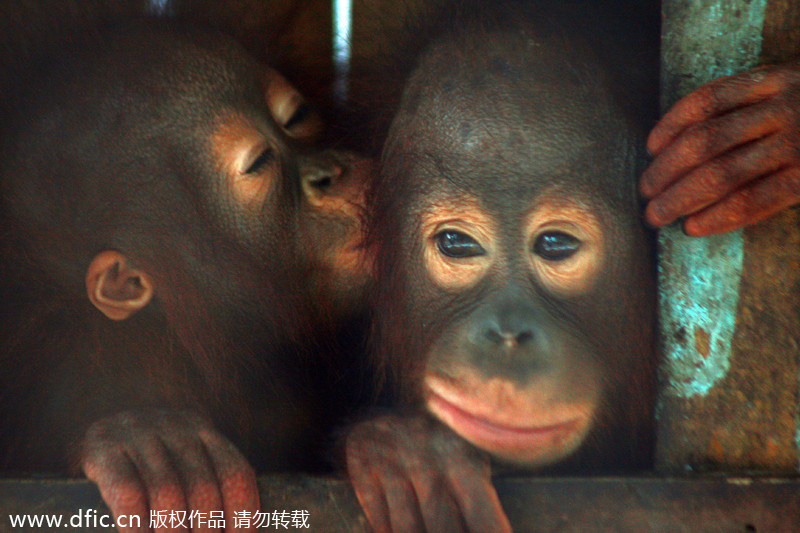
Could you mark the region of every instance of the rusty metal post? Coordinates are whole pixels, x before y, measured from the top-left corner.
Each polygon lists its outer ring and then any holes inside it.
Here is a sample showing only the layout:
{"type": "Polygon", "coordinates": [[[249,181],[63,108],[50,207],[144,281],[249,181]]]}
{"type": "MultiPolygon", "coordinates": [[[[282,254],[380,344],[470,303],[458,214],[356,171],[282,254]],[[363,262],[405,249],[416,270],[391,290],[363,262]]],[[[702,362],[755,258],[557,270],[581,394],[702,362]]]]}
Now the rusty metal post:
{"type": "MultiPolygon", "coordinates": [[[[746,230],[710,238],[686,238],[678,227],[665,228],[659,236],[659,289],[662,355],[661,389],[657,413],[658,431],[657,466],[662,472],[703,471],[739,472],[749,470],[797,474],[800,458],[800,218],[794,209],[746,230]]],[[[664,0],[662,4],[662,107],[664,111],[680,97],[714,78],[743,71],[764,61],[786,60],[800,52],[799,30],[800,2],[796,0],[664,0]]]]}

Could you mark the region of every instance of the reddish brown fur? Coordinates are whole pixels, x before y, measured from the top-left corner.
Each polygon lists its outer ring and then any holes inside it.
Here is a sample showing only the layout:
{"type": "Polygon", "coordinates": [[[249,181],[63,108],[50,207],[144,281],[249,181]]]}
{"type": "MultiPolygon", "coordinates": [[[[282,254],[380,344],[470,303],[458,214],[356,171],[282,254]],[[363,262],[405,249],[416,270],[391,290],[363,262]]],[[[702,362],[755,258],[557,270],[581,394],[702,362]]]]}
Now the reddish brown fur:
{"type": "MultiPolygon", "coordinates": [[[[351,380],[361,370],[356,366],[359,302],[365,278],[359,271],[337,279],[325,270],[338,246],[349,247],[360,216],[356,191],[361,185],[353,155],[334,155],[295,137],[274,115],[264,88],[265,70],[224,35],[179,24],[141,21],[97,29],[39,61],[6,104],[0,139],[0,187],[2,191],[2,315],[0,374],[0,468],[15,471],[76,472],[80,466],[97,482],[112,511],[144,513],[147,508],[129,508],[130,502],[171,505],[183,500],[154,499],[173,474],[144,470],[123,482],[119,477],[131,460],[163,465],[162,457],[151,449],[153,437],[171,450],[170,462],[179,470],[213,460],[222,499],[247,505],[258,494],[247,461],[259,471],[325,468],[325,438],[336,422],[354,406],[363,390],[351,380]],[[90,304],[84,283],[93,258],[105,250],[121,254],[136,272],[146,274],[155,294],[151,303],[126,320],[112,322],[90,304]],[[212,150],[213,136],[231,109],[240,112],[264,142],[258,164],[242,169],[218,160],[240,156],[212,150]],[[259,206],[242,205],[228,187],[232,171],[249,180],[266,176],[275,180],[259,206]],[[240,462],[224,439],[230,439],[248,460],[240,462]],[[209,449],[190,458],[181,449],[197,451],[198,444],[209,449]],[[142,483],[141,490],[119,495],[130,484],[142,483]],[[241,487],[244,482],[246,496],[234,490],[229,500],[226,487],[241,487]],[[325,246],[313,245],[321,234],[325,246]]],[[[182,472],[187,506],[208,500],[193,488],[207,482],[203,474],[196,479],[182,472]]]]}

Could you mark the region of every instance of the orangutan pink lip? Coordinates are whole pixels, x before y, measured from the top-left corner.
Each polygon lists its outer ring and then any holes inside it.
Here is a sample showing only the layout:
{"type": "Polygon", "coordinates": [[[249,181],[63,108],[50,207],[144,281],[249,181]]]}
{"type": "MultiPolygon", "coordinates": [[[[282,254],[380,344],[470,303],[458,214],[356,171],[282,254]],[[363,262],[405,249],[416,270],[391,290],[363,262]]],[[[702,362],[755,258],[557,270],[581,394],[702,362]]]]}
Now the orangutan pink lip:
{"type": "Polygon", "coordinates": [[[527,427],[499,424],[485,417],[476,415],[465,410],[444,399],[429,388],[429,394],[427,403],[430,410],[457,433],[477,446],[485,448],[491,452],[495,448],[511,450],[516,449],[529,449],[555,447],[579,428],[580,420],[576,419],[546,426],[531,426],[527,427]]]}

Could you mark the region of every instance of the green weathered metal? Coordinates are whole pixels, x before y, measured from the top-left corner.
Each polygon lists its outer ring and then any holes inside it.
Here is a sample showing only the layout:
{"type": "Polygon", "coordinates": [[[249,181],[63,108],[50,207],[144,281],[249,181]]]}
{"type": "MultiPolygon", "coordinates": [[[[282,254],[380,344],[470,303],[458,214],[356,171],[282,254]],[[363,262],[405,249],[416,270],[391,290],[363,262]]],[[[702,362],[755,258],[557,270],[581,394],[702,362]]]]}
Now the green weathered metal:
{"type": "MultiPolygon", "coordinates": [[[[725,235],[701,239],[686,237],[676,225],[662,230],[659,236],[659,294],[662,355],[661,390],[657,411],[658,431],[657,465],[661,471],[743,471],[755,469],[780,473],[798,472],[800,441],[800,348],[800,245],[797,212],[788,211],[763,223],[725,235]]],[[[784,30],[800,15],[798,0],[663,0],[662,5],[662,106],[664,110],[685,94],[714,78],[741,72],[759,64],[764,57],[785,59],[800,52],[800,41],[784,37],[795,34],[784,30]]]]}
{"type": "MultiPolygon", "coordinates": [[[[677,224],[663,230],[659,237],[660,250],[659,273],[660,299],[660,321],[663,345],[664,394],[687,398],[697,395],[705,395],[728,371],[739,296],[744,244],[742,231],[701,239],[686,237],[677,224]]],[[[706,82],[755,67],[761,52],[761,34],[767,0],[755,0],[747,2],[715,1],[679,1],[667,0],[663,2],[662,59],[662,107],[665,112],[678,99],[706,82]]]]}

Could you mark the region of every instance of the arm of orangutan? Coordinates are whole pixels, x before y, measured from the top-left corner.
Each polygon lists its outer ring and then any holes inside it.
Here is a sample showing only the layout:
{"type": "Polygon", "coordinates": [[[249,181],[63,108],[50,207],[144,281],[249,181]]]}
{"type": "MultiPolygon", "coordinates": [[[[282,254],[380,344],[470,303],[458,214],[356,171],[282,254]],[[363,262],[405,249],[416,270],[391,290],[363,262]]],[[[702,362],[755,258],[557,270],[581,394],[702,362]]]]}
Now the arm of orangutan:
{"type": "Polygon", "coordinates": [[[356,494],[371,525],[376,533],[422,531],[510,532],[511,528],[492,484],[489,459],[442,425],[424,415],[407,415],[384,415],[356,424],[347,435],[345,447],[347,469],[356,494]]]}
{"type": "MultiPolygon", "coordinates": [[[[234,531],[234,512],[247,511],[254,513],[259,510],[259,495],[254,472],[242,454],[204,418],[193,412],[181,410],[124,411],[91,424],[82,444],[81,467],[88,478],[97,484],[102,496],[115,518],[121,515],[139,515],[144,530],[149,530],[150,511],[186,511],[187,521],[192,510],[202,513],[224,511],[226,531],[234,531]]],[[[125,532],[140,530],[131,528],[119,530],[125,532]]]]}
{"type": "Polygon", "coordinates": [[[648,148],[655,158],[640,180],[640,191],[649,202],[645,213],[647,221],[656,228],[685,216],[684,230],[688,235],[701,236],[734,230],[759,221],[785,208],[800,203],[800,61],[782,65],[758,68],[745,73],[712,81],[677,102],[650,133],[648,148]]]}

